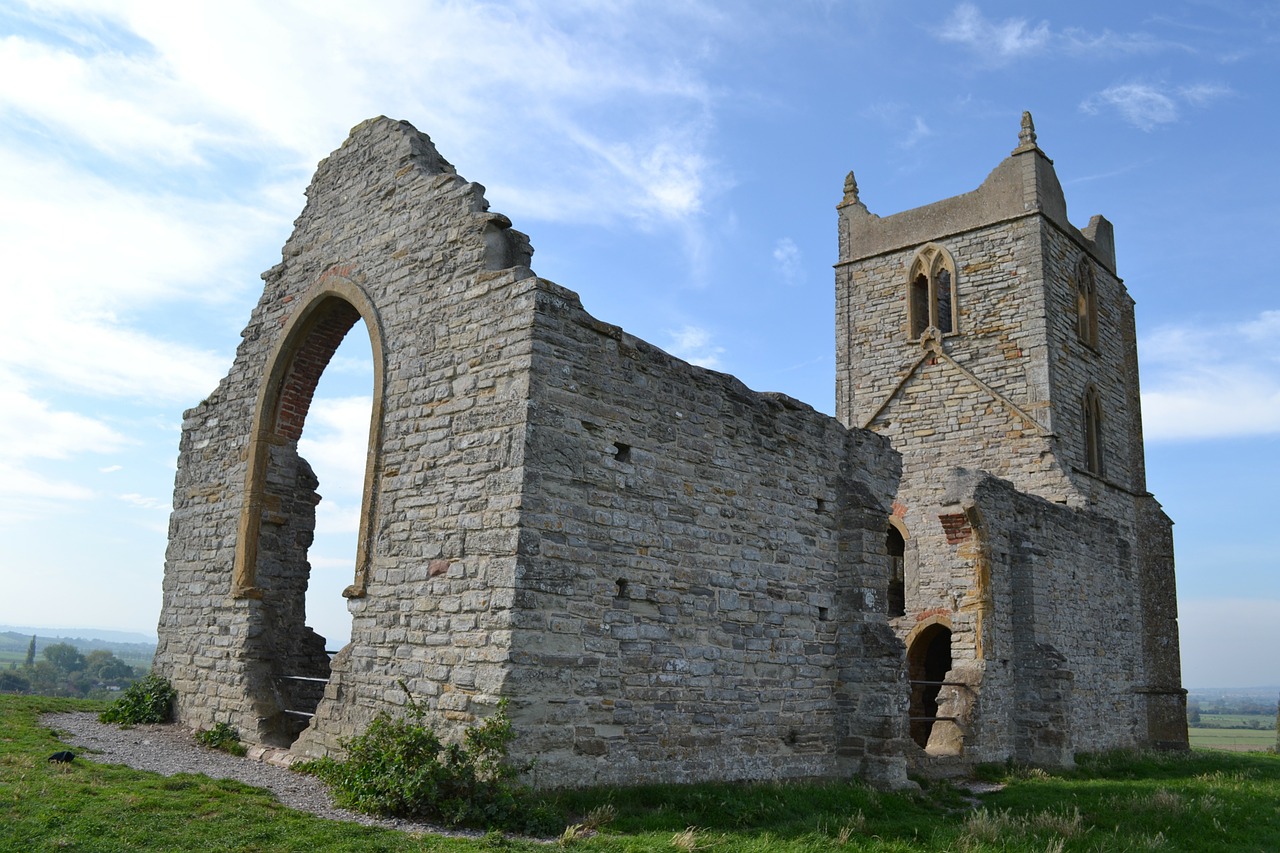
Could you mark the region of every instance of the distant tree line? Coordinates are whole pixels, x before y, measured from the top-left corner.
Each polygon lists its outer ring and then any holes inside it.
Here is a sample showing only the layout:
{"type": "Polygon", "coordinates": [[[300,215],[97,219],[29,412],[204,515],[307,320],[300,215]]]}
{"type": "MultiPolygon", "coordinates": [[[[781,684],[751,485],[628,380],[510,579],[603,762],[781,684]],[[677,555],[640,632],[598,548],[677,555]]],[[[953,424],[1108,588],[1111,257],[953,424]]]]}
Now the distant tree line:
{"type": "Polygon", "coordinates": [[[1280,703],[1273,705],[1269,701],[1250,697],[1233,697],[1224,699],[1194,699],[1187,702],[1187,718],[1189,725],[1200,728],[1225,729],[1265,729],[1275,725],[1277,732],[1277,745],[1280,746],[1280,703]],[[1250,716],[1258,718],[1250,720],[1231,719],[1229,718],[1250,716]]]}
{"type": "Polygon", "coordinates": [[[15,661],[5,670],[0,670],[0,693],[17,693],[88,698],[101,698],[121,690],[145,674],[145,670],[134,668],[108,650],[92,650],[85,656],[73,645],[66,643],[54,644],[43,648],[43,659],[36,659],[36,637],[32,636],[22,666],[15,661]]]}

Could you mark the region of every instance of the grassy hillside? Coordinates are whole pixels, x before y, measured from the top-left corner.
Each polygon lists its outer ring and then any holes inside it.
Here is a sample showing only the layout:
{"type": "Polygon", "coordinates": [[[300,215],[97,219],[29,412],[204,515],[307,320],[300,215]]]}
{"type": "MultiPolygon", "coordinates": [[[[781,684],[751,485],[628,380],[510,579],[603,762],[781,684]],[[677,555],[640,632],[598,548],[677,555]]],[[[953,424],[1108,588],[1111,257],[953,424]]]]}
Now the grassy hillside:
{"type": "MultiPolygon", "coordinates": [[[[984,777],[1006,783],[1004,790],[983,796],[977,805],[966,800],[967,793],[948,784],[931,785],[919,794],[884,794],[857,784],[667,786],[574,792],[553,799],[568,824],[612,815],[598,835],[566,841],[566,846],[592,851],[988,851],[1280,851],[1280,756],[1194,751],[1188,754],[1117,754],[1083,759],[1077,771],[1058,774],[987,767],[984,777]]],[[[258,789],[192,775],[163,776],[80,760],[65,766],[44,759],[64,746],[36,721],[40,712],[100,707],[87,702],[36,697],[0,697],[0,850],[344,850],[395,851],[548,850],[547,844],[492,836],[464,839],[425,837],[314,818],[285,809],[258,789]]]]}

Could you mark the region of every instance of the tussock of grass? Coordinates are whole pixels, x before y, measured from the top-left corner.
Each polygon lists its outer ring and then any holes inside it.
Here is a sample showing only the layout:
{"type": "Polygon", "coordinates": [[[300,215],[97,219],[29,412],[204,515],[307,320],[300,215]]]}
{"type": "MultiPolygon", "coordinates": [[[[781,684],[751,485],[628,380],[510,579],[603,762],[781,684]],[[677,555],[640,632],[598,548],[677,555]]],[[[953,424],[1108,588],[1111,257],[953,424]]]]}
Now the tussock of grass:
{"type": "Polygon", "coordinates": [[[544,806],[566,818],[541,842],[493,834],[464,838],[420,836],[316,818],[283,808],[263,790],[193,775],[163,776],[80,759],[65,766],[44,759],[67,746],[36,722],[41,712],[101,709],[93,703],[35,697],[0,697],[0,850],[208,850],[547,851],[561,838],[564,847],[609,852],[700,850],[739,853],[817,853],[821,851],[986,851],[1076,853],[1111,851],[1233,851],[1280,850],[1280,821],[1276,820],[1276,795],[1280,787],[1280,756],[1199,751],[1181,754],[1121,753],[1079,757],[1077,769],[1059,774],[989,766],[983,773],[1007,786],[970,809],[954,786],[938,783],[914,794],[876,792],[859,783],[654,786],[561,792],[544,797],[544,806]]]}

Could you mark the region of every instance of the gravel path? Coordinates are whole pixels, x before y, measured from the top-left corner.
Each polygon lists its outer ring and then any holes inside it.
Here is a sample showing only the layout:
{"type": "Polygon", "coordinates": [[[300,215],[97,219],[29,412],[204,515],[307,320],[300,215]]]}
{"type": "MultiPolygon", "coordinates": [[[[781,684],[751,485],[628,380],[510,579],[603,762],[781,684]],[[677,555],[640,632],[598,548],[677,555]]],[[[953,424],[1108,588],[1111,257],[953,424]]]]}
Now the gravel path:
{"type": "Polygon", "coordinates": [[[263,762],[235,756],[199,745],[193,738],[191,731],[177,725],[140,725],[125,729],[98,721],[96,713],[75,712],[43,715],[42,724],[58,733],[64,742],[76,747],[77,758],[102,763],[119,764],[168,776],[180,773],[202,774],[212,778],[234,780],[271,791],[284,806],[324,818],[419,833],[476,837],[479,833],[451,831],[434,825],[403,820],[376,818],[335,807],[323,783],[317,778],[263,762]]]}

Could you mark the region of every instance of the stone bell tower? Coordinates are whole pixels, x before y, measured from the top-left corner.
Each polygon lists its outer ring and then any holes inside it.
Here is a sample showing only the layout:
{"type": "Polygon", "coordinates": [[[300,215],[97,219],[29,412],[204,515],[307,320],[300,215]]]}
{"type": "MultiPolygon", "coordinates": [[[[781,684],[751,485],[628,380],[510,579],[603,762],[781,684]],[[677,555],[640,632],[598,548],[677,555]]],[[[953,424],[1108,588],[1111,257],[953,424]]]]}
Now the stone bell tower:
{"type": "Polygon", "coordinates": [[[839,207],[839,262],[837,266],[837,416],[846,426],[867,428],[888,437],[903,456],[903,477],[885,535],[892,574],[883,605],[907,648],[912,687],[912,734],[925,754],[1062,763],[1074,750],[1134,745],[1185,745],[1185,694],[1181,691],[1170,522],[1146,490],[1133,303],[1116,271],[1112,225],[1097,215],[1082,230],[1071,225],[1052,160],[1039,148],[1030,114],[1024,112],[1017,145],[975,191],[883,218],[868,211],[851,172],[839,207]]]}

